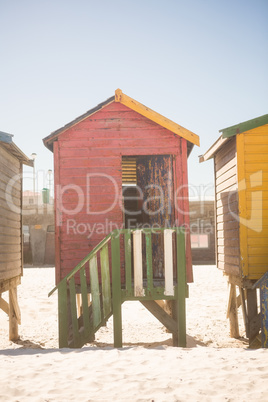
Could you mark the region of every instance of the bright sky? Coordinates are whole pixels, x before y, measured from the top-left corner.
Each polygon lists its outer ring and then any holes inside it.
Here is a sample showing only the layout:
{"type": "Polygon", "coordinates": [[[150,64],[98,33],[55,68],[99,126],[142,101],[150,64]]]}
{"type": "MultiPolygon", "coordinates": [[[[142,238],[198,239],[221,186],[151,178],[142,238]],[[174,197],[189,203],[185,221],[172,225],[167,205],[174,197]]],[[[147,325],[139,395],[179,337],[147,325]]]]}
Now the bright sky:
{"type": "MultiPolygon", "coordinates": [[[[128,95],[200,136],[201,148],[195,147],[189,159],[189,183],[197,188],[191,193],[213,194],[213,167],[211,161],[199,165],[198,156],[206,151],[218,137],[221,129],[268,113],[268,0],[159,0],[45,0],[0,0],[0,49],[1,53],[0,76],[0,130],[14,135],[14,141],[29,157],[32,152],[37,153],[36,168],[39,172],[38,188],[48,187],[46,171],[53,168],[53,154],[43,146],[43,138],[114,94],[115,89],[120,88],[128,95]]],[[[32,190],[32,179],[26,178],[24,187],[32,190]]],[[[32,169],[26,168],[27,177],[32,169]]]]}

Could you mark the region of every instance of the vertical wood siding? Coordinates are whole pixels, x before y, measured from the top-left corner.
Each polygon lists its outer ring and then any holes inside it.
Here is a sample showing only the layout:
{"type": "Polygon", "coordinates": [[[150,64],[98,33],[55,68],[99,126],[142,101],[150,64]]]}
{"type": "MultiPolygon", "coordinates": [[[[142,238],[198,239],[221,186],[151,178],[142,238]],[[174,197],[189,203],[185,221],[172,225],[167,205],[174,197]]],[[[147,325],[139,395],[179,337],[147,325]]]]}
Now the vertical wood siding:
{"type": "MultiPolygon", "coordinates": [[[[56,211],[56,221],[60,219],[61,227],[56,234],[60,234],[56,252],[60,260],[57,265],[57,282],[62,278],[109,233],[116,228],[121,228],[123,224],[122,199],[122,168],[121,164],[122,156],[153,155],[173,155],[177,188],[183,184],[187,184],[187,141],[183,139],[121,104],[113,102],[106,107],[67,130],[59,136],[58,142],[54,143],[55,163],[55,195],[59,190],[58,186],[67,186],[62,196],[57,198],[57,204],[62,198],[61,217],[57,206],[56,211]],[[111,180],[104,175],[113,176],[111,180]],[[114,206],[109,209],[114,200],[114,206]],[[87,180],[87,174],[91,175],[87,180]],[[70,185],[74,185],[72,189],[70,185]]],[[[185,187],[177,196],[180,203],[183,202],[183,211],[188,211],[188,198],[183,200],[183,196],[189,197],[185,187]]],[[[180,224],[189,222],[189,215],[176,211],[176,217],[180,224]]],[[[188,254],[188,280],[192,279],[191,258],[188,254]]]]}
{"type": "Polygon", "coordinates": [[[9,279],[22,274],[22,231],[21,214],[16,211],[12,211],[9,206],[6,199],[6,194],[11,197],[15,207],[20,211],[21,205],[21,196],[22,186],[21,179],[16,182],[11,190],[6,189],[10,180],[21,171],[21,166],[19,161],[14,156],[10,154],[0,145],[0,281],[3,280],[9,279]]]}
{"type": "Polygon", "coordinates": [[[215,187],[216,209],[216,244],[217,264],[218,268],[222,269],[226,272],[235,275],[239,275],[240,264],[239,259],[239,233],[238,210],[237,177],[236,139],[234,136],[226,143],[216,155],[214,160],[215,168],[215,187]]]}
{"type": "Polygon", "coordinates": [[[268,125],[264,125],[237,136],[238,173],[238,179],[241,183],[245,180],[244,190],[239,191],[239,201],[240,215],[242,219],[240,225],[240,241],[242,264],[242,274],[250,279],[258,279],[268,270],[268,170],[268,125]]]}

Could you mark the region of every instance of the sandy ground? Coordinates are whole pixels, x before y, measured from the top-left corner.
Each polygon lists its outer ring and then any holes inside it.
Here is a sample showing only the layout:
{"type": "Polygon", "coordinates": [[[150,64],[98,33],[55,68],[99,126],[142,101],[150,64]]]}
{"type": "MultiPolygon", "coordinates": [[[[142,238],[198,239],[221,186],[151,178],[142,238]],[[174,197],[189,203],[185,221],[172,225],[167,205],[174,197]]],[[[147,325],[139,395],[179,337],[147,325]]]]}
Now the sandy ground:
{"type": "Polygon", "coordinates": [[[190,296],[187,302],[187,349],[173,348],[170,334],[166,332],[162,325],[138,302],[128,302],[123,305],[123,349],[113,349],[112,319],[97,333],[95,342],[86,346],[79,350],[58,349],[57,318],[57,294],[47,297],[48,292],[54,287],[54,268],[25,268],[22,283],[18,288],[19,300],[22,316],[22,324],[19,328],[20,339],[16,344],[8,341],[8,317],[0,309],[0,401],[196,401],[268,401],[268,350],[248,350],[242,319],[240,315],[240,339],[236,340],[229,337],[229,327],[226,315],[228,288],[226,280],[214,266],[206,267],[194,267],[195,283],[190,285],[190,296]]]}

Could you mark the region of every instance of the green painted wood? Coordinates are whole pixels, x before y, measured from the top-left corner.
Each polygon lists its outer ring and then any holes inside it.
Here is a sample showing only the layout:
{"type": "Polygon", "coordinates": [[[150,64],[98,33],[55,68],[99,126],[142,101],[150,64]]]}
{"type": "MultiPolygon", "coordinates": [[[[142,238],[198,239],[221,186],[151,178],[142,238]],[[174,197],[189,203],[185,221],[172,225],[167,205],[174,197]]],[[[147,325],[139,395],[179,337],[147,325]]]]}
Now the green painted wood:
{"type": "Polygon", "coordinates": [[[186,294],[186,267],[185,244],[185,237],[184,233],[181,229],[177,229],[177,234],[176,232],[177,238],[177,313],[178,335],[178,342],[180,347],[186,347],[186,308],[185,304],[186,294]]]}
{"type": "Polygon", "coordinates": [[[84,329],[83,338],[83,342],[86,343],[89,338],[92,338],[93,334],[93,327],[91,322],[90,324],[89,314],[88,299],[88,295],[87,282],[86,275],[85,266],[83,266],[80,271],[80,278],[81,290],[82,304],[83,324],[84,329]]]}
{"type": "Polygon", "coordinates": [[[93,321],[93,328],[97,327],[100,323],[102,319],[101,315],[100,294],[99,283],[98,272],[97,259],[97,255],[95,254],[91,259],[89,263],[90,271],[90,280],[92,299],[93,321]]]}
{"type": "Polygon", "coordinates": [[[131,252],[131,231],[129,230],[127,230],[124,234],[125,257],[125,274],[126,290],[131,293],[132,287],[131,266],[131,257],[132,259],[131,252]]]}
{"type": "Polygon", "coordinates": [[[67,294],[67,282],[63,280],[59,285],[58,290],[58,319],[59,341],[59,348],[63,348],[68,347],[68,312],[67,305],[68,307],[67,294]]]}
{"type": "Polygon", "coordinates": [[[152,256],[152,243],[151,232],[146,232],[145,235],[146,252],[146,256],[147,276],[147,291],[151,293],[152,291],[153,293],[153,275],[152,256]]]}
{"type": "Polygon", "coordinates": [[[80,336],[79,332],[77,314],[76,295],[75,282],[74,277],[72,277],[69,282],[70,299],[71,313],[72,326],[73,334],[73,338],[74,346],[75,348],[80,347],[80,336]]]}
{"type": "Polygon", "coordinates": [[[111,297],[110,276],[109,263],[109,259],[108,244],[107,244],[101,249],[100,253],[101,267],[101,274],[102,290],[103,312],[103,317],[104,319],[109,315],[112,310],[111,297]]]}
{"type": "MultiPolygon", "coordinates": [[[[91,258],[94,255],[107,243],[109,242],[111,238],[111,234],[109,234],[82,260],[63,280],[68,280],[78,272],[91,258]]],[[[48,295],[49,298],[59,286],[59,284],[51,290],[48,295]]]]}
{"type": "Polygon", "coordinates": [[[118,348],[122,347],[122,324],[121,301],[121,284],[120,249],[120,239],[119,232],[114,232],[112,236],[111,242],[112,260],[112,292],[113,312],[114,334],[114,347],[118,348]]]}
{"type": "Polygon", "coordinates": [[[228,138],[235,135],[254,129],[263,125],[268,124],[268,114],[262,116],[243,122],[238,124],[221,130],[218,132],[221,132],[223,138],[228,138]]]}

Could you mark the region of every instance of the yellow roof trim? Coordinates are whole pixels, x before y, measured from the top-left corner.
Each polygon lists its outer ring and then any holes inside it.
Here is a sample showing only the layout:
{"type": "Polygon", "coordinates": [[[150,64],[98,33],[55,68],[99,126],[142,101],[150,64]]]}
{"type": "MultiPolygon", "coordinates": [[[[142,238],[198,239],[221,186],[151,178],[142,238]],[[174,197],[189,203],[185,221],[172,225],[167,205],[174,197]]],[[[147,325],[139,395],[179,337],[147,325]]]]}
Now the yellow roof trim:
{"type": "Polygon", "coordinates": [[[195,145],[200,146],[199,136],[181,126],[166,118],[160,114],[147,107],[135,100],[129,97],[123,93],[121,89],[117,89],[115,92],[115,102],[119,102],[142,115],[183,138],[195,145]]]}

